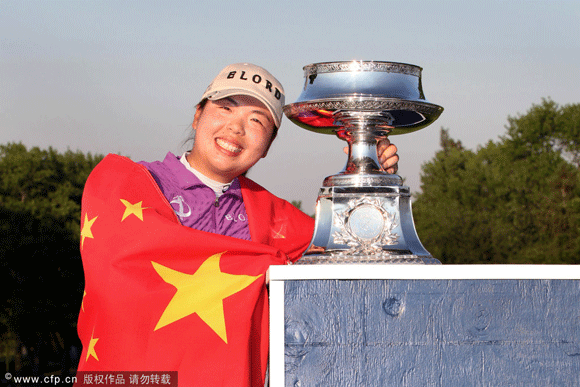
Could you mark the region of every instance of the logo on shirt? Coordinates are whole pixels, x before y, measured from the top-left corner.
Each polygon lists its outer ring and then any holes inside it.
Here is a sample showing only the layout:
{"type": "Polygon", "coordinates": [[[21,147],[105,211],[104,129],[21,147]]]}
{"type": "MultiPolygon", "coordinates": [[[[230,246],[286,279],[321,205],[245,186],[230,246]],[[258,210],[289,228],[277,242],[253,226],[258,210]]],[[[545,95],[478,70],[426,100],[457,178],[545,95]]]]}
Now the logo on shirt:
{"type": "Polygon", "coordinates": [[[225,217],[226,220],[236,222],[246,222],[247,219],[246,218],[243,214],[239,214],[236,216],[235,216],[231,214],[226,214],[225,217]]]}
{"type": "Polygon", "coordinates": [[[192,212],[191,207],[185,202],[183,197],[179,195],[178,195],[171,200],[170,204],[175,204],[178,206],[178,210],[174,208],[175,213],[182,219],[191,216],[192,212]]]}

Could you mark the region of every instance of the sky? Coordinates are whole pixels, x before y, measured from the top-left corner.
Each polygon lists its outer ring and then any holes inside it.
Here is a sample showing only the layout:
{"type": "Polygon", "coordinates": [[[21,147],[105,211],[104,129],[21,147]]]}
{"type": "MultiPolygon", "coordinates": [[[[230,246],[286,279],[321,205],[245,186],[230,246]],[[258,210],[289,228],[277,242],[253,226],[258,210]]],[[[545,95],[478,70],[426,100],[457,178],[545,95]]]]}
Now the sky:
{"type": "MultiPolygon", "coordinates": [[[[207,86],[223,67],[231,63],[250,62],[268,69],[285,87],[287,104],[297,100],[303,84],[303,67],[311,63],[356,60],[403,62],[421,66],[423,89],[427,100],[445,109],[440,118],[427,128],[389,139],[398,146],[399,173],[413,192],[420,192],[421,165],[431,160],[439,148],[440,128],[448,129],[451,136],[473,150],[504,135],[508,117],[524,113],[547,97],[561,105],[580,102],[580,1],[491,1],[393,0],[317,1],[185,1],[55,0],[21,1],[0,0],[0,143],[21,142],[27,146],[103,154],[114,153],[145,161],[162,160],[169,151],[179,155],[187,149],[195,107],[207,86]]],[[[302,209],[311,214],[324,177],[338,173],[346,162],[342,141],[331,135],[318,134],[299,128],[284,118],[280,132],[268,155],[250,170],[248,176],[285,200],[302,200],[302,209]]]]}

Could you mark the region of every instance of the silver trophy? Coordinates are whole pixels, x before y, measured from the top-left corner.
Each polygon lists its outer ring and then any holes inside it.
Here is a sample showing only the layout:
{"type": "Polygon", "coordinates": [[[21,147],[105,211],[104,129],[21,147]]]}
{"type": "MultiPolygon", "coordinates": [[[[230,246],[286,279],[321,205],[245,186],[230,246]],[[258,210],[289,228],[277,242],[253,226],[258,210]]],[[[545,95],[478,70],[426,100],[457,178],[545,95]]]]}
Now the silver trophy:
{"type": "Polygon", "coordinates": [[[442,107],[427,102],[422,90],[421,77],[422,68],[414,65],[399,63],[366,61],[316,63],[304,67],[305,81],[303,90],[297,101],[284,107],[284,112],[291,121],[303,128],[323,134],[334,134],[348,143],[348,160],[342,172],[325,178],[317,200],[315,230],[309,251],[299,262],[303,264],[324,263],[400,263],[435,264],[439,263],[422,245],[417,235],[412,218],[409,187],[404,186],[400,176],[385,172],[378,161],[376,147],[377,141],[389,135],[405,134],[425,127],[435,121],[443,111],[442,107]]]}

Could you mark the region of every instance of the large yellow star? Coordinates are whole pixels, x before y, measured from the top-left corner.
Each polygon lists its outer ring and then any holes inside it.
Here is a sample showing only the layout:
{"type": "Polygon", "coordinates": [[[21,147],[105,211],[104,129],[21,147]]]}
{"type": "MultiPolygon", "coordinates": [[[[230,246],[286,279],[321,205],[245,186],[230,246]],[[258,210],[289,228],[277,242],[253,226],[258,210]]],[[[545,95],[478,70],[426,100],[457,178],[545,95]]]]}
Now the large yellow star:
{"type": "Polygon", "coordinates": [[[89,357],[92,356],[98,361],[99,361],[95,350],[95,346],[97,342],[99,339],[98,338],[94,338],[94,332],[93,332],[89,343],[86,356],[86,360],[84,361],[88,361],[89,357]]]}
{"type": "Polygon", "coordinates": [[[126,200],[122,199],[119,200],[124,204],[126,208],[122,217],[122,221],[130,215],[132,214],[134,215],[142,221],[143,221],[143,210],[149,208],[147,207],[143,208],[142,205],[142,201],[138,202],[139,203],[132,204],[126,200]]]}
{"type": "Polygon", "coordinates": [[[174,286],[177,290],[161,316],[154,330],[159,329],[191,314],[196,313],[227,345],[227,337],[223,303],[224,299],[240,291],[248,286],[261,276],[235,275],[224,273],[220,270],[219,264],[222,253],[208,257],[194,274],[187,274],[171,269],[152,261],[152,265],[164,281],[174,286]]]}
{"type": "Polygon", "coordinates": [[[81,232],[81,250],[83,249],[84,243],[85,238],[94,238],[92,233],[91,228],[93,225],[98,216],[96,216],[93,218],[89,220],[88,217],[88,213],[85,213],[85,216],[82,229],[81,232]]]}

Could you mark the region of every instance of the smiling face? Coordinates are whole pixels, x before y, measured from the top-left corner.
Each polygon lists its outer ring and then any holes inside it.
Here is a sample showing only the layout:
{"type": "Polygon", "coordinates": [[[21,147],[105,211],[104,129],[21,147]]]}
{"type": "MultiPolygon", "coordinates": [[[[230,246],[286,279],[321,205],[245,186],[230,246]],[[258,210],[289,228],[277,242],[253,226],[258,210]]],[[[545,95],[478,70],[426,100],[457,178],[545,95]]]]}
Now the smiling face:
{"type": "Polygon", "coordinates": [[[217,100],[208,100],[203,108],[198,107],[194,118],[193,127],[195,131],[194,145],[187,159],[192,167],[211,179],[224,183],[228,183],[251,168],[260,158],[265,157],[271,141],[274,128],[274,122],[270,112],[264,104],[255,98],[243,95],[237,95],[217,100]]]}

